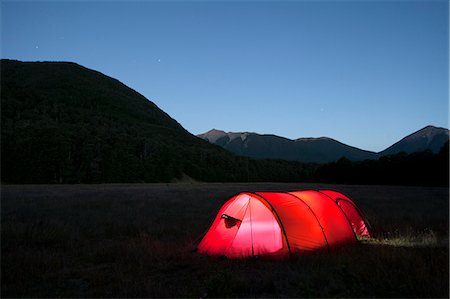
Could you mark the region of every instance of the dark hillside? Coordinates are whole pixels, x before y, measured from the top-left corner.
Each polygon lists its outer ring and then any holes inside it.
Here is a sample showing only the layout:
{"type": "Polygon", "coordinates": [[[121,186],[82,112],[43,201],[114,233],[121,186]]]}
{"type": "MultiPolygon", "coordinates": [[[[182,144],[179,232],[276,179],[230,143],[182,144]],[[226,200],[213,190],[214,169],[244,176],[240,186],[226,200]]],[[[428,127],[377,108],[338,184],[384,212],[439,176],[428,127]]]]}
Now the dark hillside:
{"type": "Polygon", "coordinates": [[[138,93],[114,79],[92,70],[83,67],[74,63],[60,62],[25,63],[21,62],[3,60],[2,65],[2,86],[3,110],[4,116],[16,119],[23,127],[27,125],[26,120],[32,118],[31,112],[36,112],[40,114],[39,120],[47,119],[52,124],[84,122],[98,124],[97,117],[106,118],[111,121],[122,123],[132,123],[137,120],[144,121],[147,125],[160,126],[167,128],[182,130],[182,127],[156,106],[138,93]],[[17,111],[18,115],[6,114],[17,111]],[[82,112],[80,115],[74,112],[82,112]]]}
{"type": "Polygon", "coordinates": [[[25,62],[1,60],[1,154],[2,183],[80,183],[109,182],[147,182],[170,181],[187,175],[197,180],[208,181],[273,180],[273,174],[258,173],[259,169],[274,168],[274,173],[280,174],[274,180],[298,180],[302,177],[303,165],[299,163],[288,164],[274,161],[253,161],[235,156],[222,149],[192,135],[168,115],[140,94],[114,79],[74,63],[60,62],[25,62]]]}

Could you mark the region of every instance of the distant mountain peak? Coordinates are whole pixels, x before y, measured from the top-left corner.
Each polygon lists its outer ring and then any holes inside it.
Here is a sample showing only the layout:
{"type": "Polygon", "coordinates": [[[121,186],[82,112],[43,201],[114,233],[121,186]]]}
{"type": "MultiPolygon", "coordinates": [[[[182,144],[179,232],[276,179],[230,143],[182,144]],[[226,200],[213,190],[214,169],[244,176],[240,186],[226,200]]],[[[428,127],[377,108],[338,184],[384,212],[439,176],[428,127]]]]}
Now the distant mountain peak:
{"type": "Polygon", "coordinates": [[[295,139],[295,141],[308,141],[325,140],[335,140],[333,139],[328,137],[324,137],[325,136],[321,137],[303,137],[295,139]]]}
{"type": "Polygon", "coordinates": [[[210,143],[214,143],[219,139],[227,135],[227,133],[221,130],[213,129],[211,130],[209,130],[209,131],[202,134],[197,135],[197,136],[210,142],[210,143]]]}
{"type": "Polygon", "coordinates": [[[230,141],[235,140],[233,139],[239,138],[243,141],[245,141],[249,135],[258,135],[257,133],[251,132],[226,132],[222,130],[214,129],[213,129],[203,133],[196,136],[199,137],[208,141],[212,143],[217,143],[218,140],[224,137],[228,137],[230,141]]]}
{"type": "Polygon", "coordinates": [[[444,133],[447,132],[448,134],[448,130],[444,128],[437,127],[430,125],[427,126],[409,135],[404,138],[406,140],[417,138],[427,138],[429,142],[433,137],[440,133],[444,133]]]}
{"type": "Polygon", "coordinates": [[[214,128],[209,131],[204,134],[226,134],[226,132],[221,130],[218,130],[214,128]]]}
{"type": "Polygon", "coordinates": [[[383,155],[387,155],[402,152],[410,153],[419,151],[430,150],[435,153],[439,152],[441,148],[449,139],[449,130],[445,128],[429,125],[405,137],[380,153],[383,155]]]}

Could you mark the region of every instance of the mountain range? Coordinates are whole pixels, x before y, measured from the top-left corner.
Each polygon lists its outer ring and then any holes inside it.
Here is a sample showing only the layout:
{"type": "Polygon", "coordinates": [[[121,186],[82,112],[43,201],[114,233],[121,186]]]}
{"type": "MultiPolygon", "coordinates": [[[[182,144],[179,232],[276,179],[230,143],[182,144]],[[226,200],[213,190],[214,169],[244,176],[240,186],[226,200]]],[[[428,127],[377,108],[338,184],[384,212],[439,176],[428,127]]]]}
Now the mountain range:
{"type": "Polygon", "coordinates": [[[410,153],[429,150],[436,154],[449,139],[449,129],[431,126],[427,126],[409,135],[379,153],[364,150],[350,146],[328,137],[310,138],[299,138],[294,140],[274,135],[264,134],[264,135],[248,132],[226,132],[219,130],[213,129],[197,136],[212,143],[220,146],[237,155],[249,157],[257,159],[281,159],[295,161],[322,163],[335,161],[342,157],[346,158],[353,161],[358,161],[368,159],[377,159],[382,156],[396,154],[401,152],[410,153]]]}
{"type": "MultiPolygon", "coordinates": [[[[380,154],[351,147],[329,138],[303,138],[292,140],[272,135],[260,135],[252,133],[227,133],[214,130],[199,138],[186,131],[179,123],[142,95],[115,79],[72,62],[24,62],[0,59],[1,81],[1,182],[22,184],[31,183],[87,183],[168,182],[184,180],[234,182],[307,182],[335,182],[337,177],[345,178],[345,182],[395,184],[447,184],[448,155],[443,151],[439,154],[400,156],[385,160],[363,160],[376,162],[369,164],[350,164],[365,171],[356,172],[346,164],[329,164],[304,163],[312,161],[333,161],[343,156],[353,160],[376,159],[380,154]],[[417,166],[416,161],[422,162],[423,172],[409,171],[411,165],[417,166]],[[387,169],[396,175],[388,178],[384,175],[372,176],[379,171],[386,173],[387,169]],[[229,152],[228,148],[233,148],[236,154],[229,152]]],[[[448,131],[435,133],[446,129],[430,127],[423,132],[406,137],[404,141],[393,145],[393,151],[411,151],[429,148],[434,151],[448,138],[448,131]]]]}

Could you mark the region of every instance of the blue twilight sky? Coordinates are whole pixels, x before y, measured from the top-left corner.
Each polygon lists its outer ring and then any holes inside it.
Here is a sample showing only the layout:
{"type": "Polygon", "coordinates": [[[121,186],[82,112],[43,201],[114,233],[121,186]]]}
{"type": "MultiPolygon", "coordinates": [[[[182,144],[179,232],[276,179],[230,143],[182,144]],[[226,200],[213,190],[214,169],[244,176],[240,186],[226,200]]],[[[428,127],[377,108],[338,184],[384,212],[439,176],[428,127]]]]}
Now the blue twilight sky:
{"type": "Polygon", "coordinates": [[[406,135],[429,124],[448,128],[449,45],[448,34],[449,4],[446,0],[406,1],[360,1],[98,1],[1,1],[1,57],[26,61],[73,61],[118,79],[151,100],[194,135],[214,128],[229,131],[251,131],[259,133],[271,133],[289,138],[329,136],[350,145],[379,152],[406,135]]]}

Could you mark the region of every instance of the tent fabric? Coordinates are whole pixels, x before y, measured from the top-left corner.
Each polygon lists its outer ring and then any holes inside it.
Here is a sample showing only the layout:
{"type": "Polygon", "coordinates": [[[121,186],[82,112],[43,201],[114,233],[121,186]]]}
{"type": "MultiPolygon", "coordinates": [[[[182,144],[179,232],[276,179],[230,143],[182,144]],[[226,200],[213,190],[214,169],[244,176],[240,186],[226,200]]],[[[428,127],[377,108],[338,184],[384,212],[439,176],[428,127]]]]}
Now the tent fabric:
{"type": "Polygon", "coordinates": [[[353,229],[358,236],[363,237],[370,237],[369,229],[370,225],[363,213],[353,201],[349,198],[343,194],[332,190],[322,190],[321,192],[329,196],[332,200],[336,202],[346,215],[351,223],[353,229]]]}
{"type": "Polygon", "coordinates": [[[322,249],[329,249],[340,245],[355,243],[358,237],[370,237],[369,226],[367,221],[361,211],[351,199],[340,193],[332,190],[304,190],[291,192],[243,192],[232,197],[221,207],[211,226],[199,244],[197,248],[200,253],[215,256],[224,256],[230,258],[237,258],[253,256],[265,256],[284,257],[296,253],[304,253],[322,249]]]}

